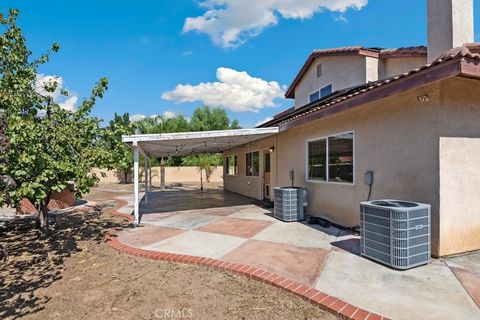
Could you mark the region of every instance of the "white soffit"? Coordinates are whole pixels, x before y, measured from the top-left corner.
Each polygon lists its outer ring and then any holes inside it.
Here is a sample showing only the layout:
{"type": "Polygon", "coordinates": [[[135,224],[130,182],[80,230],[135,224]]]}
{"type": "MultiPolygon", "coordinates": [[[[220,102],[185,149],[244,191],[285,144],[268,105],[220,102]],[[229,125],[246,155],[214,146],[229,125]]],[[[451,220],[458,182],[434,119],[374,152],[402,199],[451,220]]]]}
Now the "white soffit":
{"type": "Polygon", "coordinates": [[[132,147],[136,144],[151,158],[178,156],[193,154],[210,153],[216,153],[249,143],[278,133],[279,127],[270,127],[268,128],[242,129],[232,130],[191,132],[187,132],[163,134],[148,134],[140,135],[122,136],[122,141],[132,147]]]}

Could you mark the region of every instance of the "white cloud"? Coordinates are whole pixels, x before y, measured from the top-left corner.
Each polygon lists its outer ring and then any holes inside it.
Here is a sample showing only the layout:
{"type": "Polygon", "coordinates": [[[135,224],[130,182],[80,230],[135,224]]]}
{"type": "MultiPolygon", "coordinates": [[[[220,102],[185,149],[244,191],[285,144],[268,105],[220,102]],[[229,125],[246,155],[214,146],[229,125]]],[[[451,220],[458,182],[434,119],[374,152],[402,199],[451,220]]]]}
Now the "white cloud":
{"type": "Polygon", "coordinates": [[[183,84],[178,84],[173,91],[165,92],[162,96],[163,99],[181,103],[188,102],[201,101],[206,105],[217,107],[223,107],[230,110],[238,112],[252,111],[256,112],[265,107],[273,107],[277,106],[275,100],[283,97],[285,87],[281,87],[277,81],[268,81],[250,76],[247,72],[241,72],[231,69],[222,67],[217,69],[216,76],[219,81],[213,82],[201,83],[197,85],[183,84]]]}
{"type": "Polygon", "coordinates": [[[135,115],[130,115],[129,119],[132,123],[140,121],[146,118],[147,117],[143,114],[133,114],[135,115]]]}
{"type": "Polygon", "coordinates": [[[78,97],[76,96],[71,96],[63,102],[59,103],[59,105],[63,108],[68,111],[74,111],[75,109],[75,105],[76,105],[78,101],[78,97]]]}
{"type": "MultiPolygon", "coordinates": [[[[163,121],[162,120],[162,118],[157,114],[153,114],[148,116],[144,114],[139,114],[141,113],[137,114],[130,115],[129,119],[132,123],[141,121],[147,118],[155,119],[159,122],[163,121]]],[[[165,111],[162,113],[162,117],[168,119],[173,118],[177,115],[174,112],[170,111],[165,111]]]]}
{"type": "Polygon", "coordinates": [[[164,111],[163,113],[163,117],[167,119],[175,118],[176,115],[175,112],[169,111],[164,111]]]}
{"type": "Polygon", "coordinates": [[[274,117],[268,116],[264,119],[259,121],[255,124],[255,128],[256,127],[267,122],[274,119],[272,118],[274,117]]]}
{"type": "Polygon", "coordinates": [[[196,31],[205,33],[209,35],[215,44],[219,45],[225,48],[236,47],[243,44],[249,38],[254,37],[261,33],[265,28],[276,25],[278,22],[279,18],[290,19],[309,19],[316,13],[326,10],[342,14],[349,9],[359,10],[368,4],[368,0],[257,0],[253,1],[239,0],[205,0],[199,5],[207,11],[201,16],[186,18],[182,32],[196,31]]]}
{"type": "Polygon", "coordinates": [[[36,92],[42,95],[52,97],[53,101],[66,110],[70,111],[74,111],[76,105],[78,101],[78,97],[74,95],[70,95],[67,97],[61,94],[62,89],[65,89],[63,85],[63,78],[53,75],[37,74],[37,80],[35,84],[35,88],[36,92]],[[46,91],[45,86],[49,85],[53,85],[56,81],[57,86],[54,92],[50,92],[46,91]]]}

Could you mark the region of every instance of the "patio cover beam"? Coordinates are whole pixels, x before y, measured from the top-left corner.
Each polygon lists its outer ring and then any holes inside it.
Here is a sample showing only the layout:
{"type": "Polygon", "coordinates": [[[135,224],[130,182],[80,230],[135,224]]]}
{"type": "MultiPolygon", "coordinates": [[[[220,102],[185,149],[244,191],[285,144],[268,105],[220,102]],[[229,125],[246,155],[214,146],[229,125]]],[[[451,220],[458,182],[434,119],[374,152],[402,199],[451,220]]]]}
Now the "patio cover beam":
{"type": "Polygon", "coordinates": [[[137,143],[137,145],[141,146],[147,157],[152,158],[156,158],[197,154],[222,152],[226,150],[258,140],[279,133],[278,127],[270,127],[268,128],[240,129],[232,130],[207,131],[199,132],[188,132],[161,134],[152,134],[140,135],[122,136],[122,141],[126,144],[133,148],[133,143],[137,143]]]}

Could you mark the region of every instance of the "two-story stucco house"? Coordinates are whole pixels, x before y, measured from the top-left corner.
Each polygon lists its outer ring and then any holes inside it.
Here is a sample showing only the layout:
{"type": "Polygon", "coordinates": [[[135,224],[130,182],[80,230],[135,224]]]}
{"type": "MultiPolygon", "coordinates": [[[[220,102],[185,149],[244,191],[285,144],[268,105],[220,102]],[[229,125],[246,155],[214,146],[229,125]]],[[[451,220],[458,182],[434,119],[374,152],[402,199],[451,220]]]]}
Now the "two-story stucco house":
{"type": "Polygon", "coordinates": [[[294,99],[294,106],[280,113],[260,127],[279,126],[279,134],[225,151],[225,189],[258,199],[271,199],[273,188],[292,184],[290,171],[294,173],[293,184],[307,188],[309,193],[308,214],[323,217],[335,223],[349,227],[359,225],[359,203],[367,199],[370,193],[372,199],[394,198],[432,204],[432,253],[439,256],[480,249],[480,45],[474,44],[473,19],[473,0],[428,0],[428,47],[389,49],[354,47],[314,50],[300,70],[286,93],[286,98],[294,99]],[[374,181],[371,191],[364,181],[364,175],[368,170],[374,173],[374,181]]]}

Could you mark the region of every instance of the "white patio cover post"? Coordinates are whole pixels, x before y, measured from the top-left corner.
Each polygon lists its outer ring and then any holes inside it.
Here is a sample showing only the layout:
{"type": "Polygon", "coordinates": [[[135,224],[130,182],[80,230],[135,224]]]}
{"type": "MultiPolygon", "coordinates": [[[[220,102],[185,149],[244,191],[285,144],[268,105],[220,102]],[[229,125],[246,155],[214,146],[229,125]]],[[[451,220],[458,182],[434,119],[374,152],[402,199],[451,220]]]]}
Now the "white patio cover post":
{"type": "Polygon", "coordinates": [[[134,222],[135,226],[139,226],[139,149],[138,144],[136,141],[133,143],[134,159],[134,222]]]}
{"type": "Polygon", "coordinates": [[[152,160],[148,159],[148,178],[149,176],[148,181],[149,181],[148,188],[148,192],[151,192],[152,188],[152,170],[151,161],[152,160]]]}
{"type": "Polygon", "coordinates": [[[165,163],[163,157],[161,158],[160,169],[160,188],[162,191],[165,190],[165,163]]]}
{"type": "Polygon", "coordinates": [[[149,183],[148,164],[148,160],[146,156],[144,155],[143,154],[144,162],[144,188],[145,196],[144,194],[145,200],[145,204],[149,203],[148,202],[149,183]]]}

